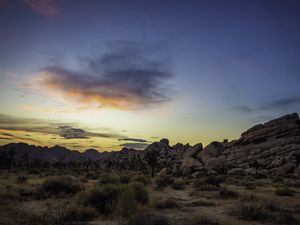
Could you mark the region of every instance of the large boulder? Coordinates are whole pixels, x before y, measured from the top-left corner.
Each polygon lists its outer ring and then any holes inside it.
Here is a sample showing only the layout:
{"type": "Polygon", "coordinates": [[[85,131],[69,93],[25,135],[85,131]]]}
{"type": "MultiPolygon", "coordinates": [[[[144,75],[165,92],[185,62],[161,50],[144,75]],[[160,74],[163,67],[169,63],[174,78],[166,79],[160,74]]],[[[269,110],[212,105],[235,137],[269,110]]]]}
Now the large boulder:
{"type": "Polygon", "coordinates": [[[195,145],[191,147],[190,147],[183,153],[183,157],[187,158],[192,157],[197,157],[197,154],[200,153],[200,152],[203,148],[202,143],[199,143],[195,145]]]}
{"type": "Polygon", "coordinates": [[[181,165],[181,171],[185,171],[189,170],[191,172],[195,171],[199,169],[203,168],[203,165],[198,159],[190,157],[191,158],[184,158],[181,165]]]}
{"type": "Polygon", "coordinates": [[[208,159],[205,165],[205,168],[210,171],[223,172],[227,171],[226,170],[226,159],[225,161],[224,157],[212,157],[208,159]]]}
{"type": "Polygon", "coordinates": [[[206,164],[209,159],[213,157],[217,157],[221,155],[223,151],[224,146],[225,145],[221,142],[214,141],[216,142],[212,142],[207,146],[198,154],[198,158],[200,158],[201,162],[205,164],[206,164]]]}

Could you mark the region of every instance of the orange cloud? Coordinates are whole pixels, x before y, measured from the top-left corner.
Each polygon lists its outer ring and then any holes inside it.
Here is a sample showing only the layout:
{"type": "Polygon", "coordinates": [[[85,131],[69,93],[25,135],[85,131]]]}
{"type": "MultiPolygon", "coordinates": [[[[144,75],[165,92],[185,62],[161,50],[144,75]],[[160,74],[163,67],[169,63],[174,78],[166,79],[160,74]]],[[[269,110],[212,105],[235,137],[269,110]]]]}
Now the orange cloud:
{"type": "Polygon", "coordinates": [[[41,15],[51,18],[59,15],[60,14],[60,10],[59,12],[56,2],[55,4],[55,0],[24,0],[26,4],[30,6],[35,12],[41,15]]]}

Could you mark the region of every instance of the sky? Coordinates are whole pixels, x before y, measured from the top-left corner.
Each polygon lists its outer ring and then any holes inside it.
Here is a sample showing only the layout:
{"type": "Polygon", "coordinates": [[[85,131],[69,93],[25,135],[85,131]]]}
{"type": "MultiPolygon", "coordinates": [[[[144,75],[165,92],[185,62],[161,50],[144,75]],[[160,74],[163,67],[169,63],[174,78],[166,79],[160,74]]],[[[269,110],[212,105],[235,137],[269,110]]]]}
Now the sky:
{"type": "Polygon", "coordinates": [[[296,0],[202,0],[195,1],[121,0],[0,0],[0,144],[20,142],[44,146],[62,145],[71,149],[82,151],[91,148],[101,151],[119,150],[125,147],[143,148],[153,142],[167,137],[171,144],[182,143],[196,144],[200,142],[206,145],[212,141],[232,140],[239,138],[241,133],[250,127],[285,114],[300,111],[300,2],[296,0]]]}

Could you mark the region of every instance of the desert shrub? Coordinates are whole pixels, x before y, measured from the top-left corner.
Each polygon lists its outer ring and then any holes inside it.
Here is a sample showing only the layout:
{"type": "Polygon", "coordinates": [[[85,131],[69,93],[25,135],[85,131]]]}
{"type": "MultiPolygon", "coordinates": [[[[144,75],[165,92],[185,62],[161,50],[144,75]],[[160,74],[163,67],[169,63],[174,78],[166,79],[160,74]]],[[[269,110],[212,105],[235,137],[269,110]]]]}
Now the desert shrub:
{"type": "Polygon", "coordinates": [[[126,185],[124,184],[107,184],[100,187],[96,187],[87,191],[83,192],[79,198],[84,206],[90,206],[96,209],[100,213],[106,215],[112,214],[114,211],[120,215],[125,217],[131,215],[136,211],[138,203],[146,204],[148,200],[148,193],[145,187],[142,183],[134,182],[136,183],[131,183],[126,185]]]}
{"type": "Polygon", "coordinates": [[[278,188],[275,190],[275,194],[281,196],[293,196],[294,192],[294,191],[285,186],[284,187],[278,188]]]}
{"type": "Polygon", "coordinates": [[[151,214],[149,213],[147,214],[143,214],[137,215],[131,218],[126,225],[171,225],[171,224],[168,218],[164,216],[155,214],[151,214]]]}
{"type": "Polygon", "coordinates": [[[133,189],[135,194],[135,199],[142,204],[146,204],[148,201],[148,192],[144,184],[140,182],[134,182],[129,184],[129,187],[133,189]]]}
{"type": "Polygon", "coordinates": [[[171,185],[174,181],[172,177],[168,176],[163,176],[165,177],[157,177],[155,180],[155,181],[157,188],[161,188],[166,187],[169,185],[171,185]]]}
{"type": "Polygon", "coordinates": [[[178,190],[183,190],[184,188],[185,183],[183,179],[175,179],[171,186],[172,186],[173,189],[178,190]]]}
{"type": "Polygon", "coordinates": [[[116,211],[118,214],[119,215],[123,217],[127,217],[131,216],[135,214],[137,210],[137,202],[135,199],[135,191],[131,188],[129,186],[125,186],[119,194],[116,207],[116,211]]]}
{"type": "Polygon", "coordinates": [[[163,199],[154,199],[152,202],[152,206],[157,209],[168,209],[179,208],[181,207],[177,200],[173,198],[167,198],[163,199]]]}
{"type": "Polygon", "coordinates": [[[105,185],[103,186],[94,188],[87,191],[80,196],[80,198],[85,206],[90,206],[94,208],[98,211],[103,214],[111,214],[117,202],[119,193],[120,193],[120,189],[119,186],[115,185],[105,185]]]}
{"type": "Polygon", "coordinates": [[[102,175],[99,179],[99,183],[102,184],[119,184],[120,182],[120,177],[116,174],[106,174],[102,175]]]}
{"type": "Polygon", "coordinates": [[[82,187],[79,182],[78,182],[74,179],[72,177],[66,176],[59,176],[61,177],[50,178],[45,181],[41,186],[39,190],[40,194],[44,197],[55,195],[64,194],[74,194],[78,192],[82,189],[82,187]]]}
{"type": "Polygon", "coordinates": [[[195,225],[219,225],[223,224],[221,223],[214,217],[209,216],[205,215],[195,215],[187,218],[186,219],[185,217],[183,221],[180,221],[180,224],[195,225]]]}
{"type": "Polygon", "coordinates": [[[124,184],[128,184],[131,180],[131,177],[129,175],[125,174],[121,174],[119,178],[120,179],[120,183],[124,184]]]}
{"type": "Polygon", "coordinates": [[[144,184],[145,185],[147,185],[149,183],[149,179],[147,177],[140,175],[136,176],[135,176],[130,180],[134,182],[137,181],[135,182],[140,182],[144,184]]]}
{"type": "Polygon", "coordinates": [[[229,198],[234,198],[238,197],[238,193],[234,191],[229,189],[226,187],[221,187],[218,194],[219,197],[224,199],[229,198]]]}
{"type": "Polygon", "coordinates": [[[26,183],[28,180],[29,179],[25,176],[18,176],[16,179],[16,183],[26,183]]]}
{"type": "Polygon", "coordinates": [[[270,212],[266,210],[266,207],[264,203],[257,199],[257,197],[252,195],[242,195],[244,196],[240,197],[239,202],[231,209],[231,213],[236,216],[240,219],[250,220],[261,221],[268,219],[270,216],[270,212]]]}

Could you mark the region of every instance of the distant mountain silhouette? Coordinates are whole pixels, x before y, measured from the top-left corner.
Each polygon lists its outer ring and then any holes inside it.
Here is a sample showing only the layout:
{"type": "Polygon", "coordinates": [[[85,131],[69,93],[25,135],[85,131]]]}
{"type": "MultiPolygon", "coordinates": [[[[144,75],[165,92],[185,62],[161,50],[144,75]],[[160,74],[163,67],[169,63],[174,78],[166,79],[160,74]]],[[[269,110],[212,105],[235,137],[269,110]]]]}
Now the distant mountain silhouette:
{"type": "Polygon", "coordinates": [[[46,147],[31,145],[24,143],[11,143],[6,145],[0,146],[0,151],[14,149],[15,153],[15,160],[20,161],[24,155],[28,155],[29,160],[34,160],[36,159],[48,161],[57,161],[62,158],[66,161],[91,160],[102,160],[107,158],[112,154],[109,152],[99,152],[94,149],[89,149],[82,153],[75,150],[71,150],[67,148],[57,145],[50,147],[46,147]]]}

